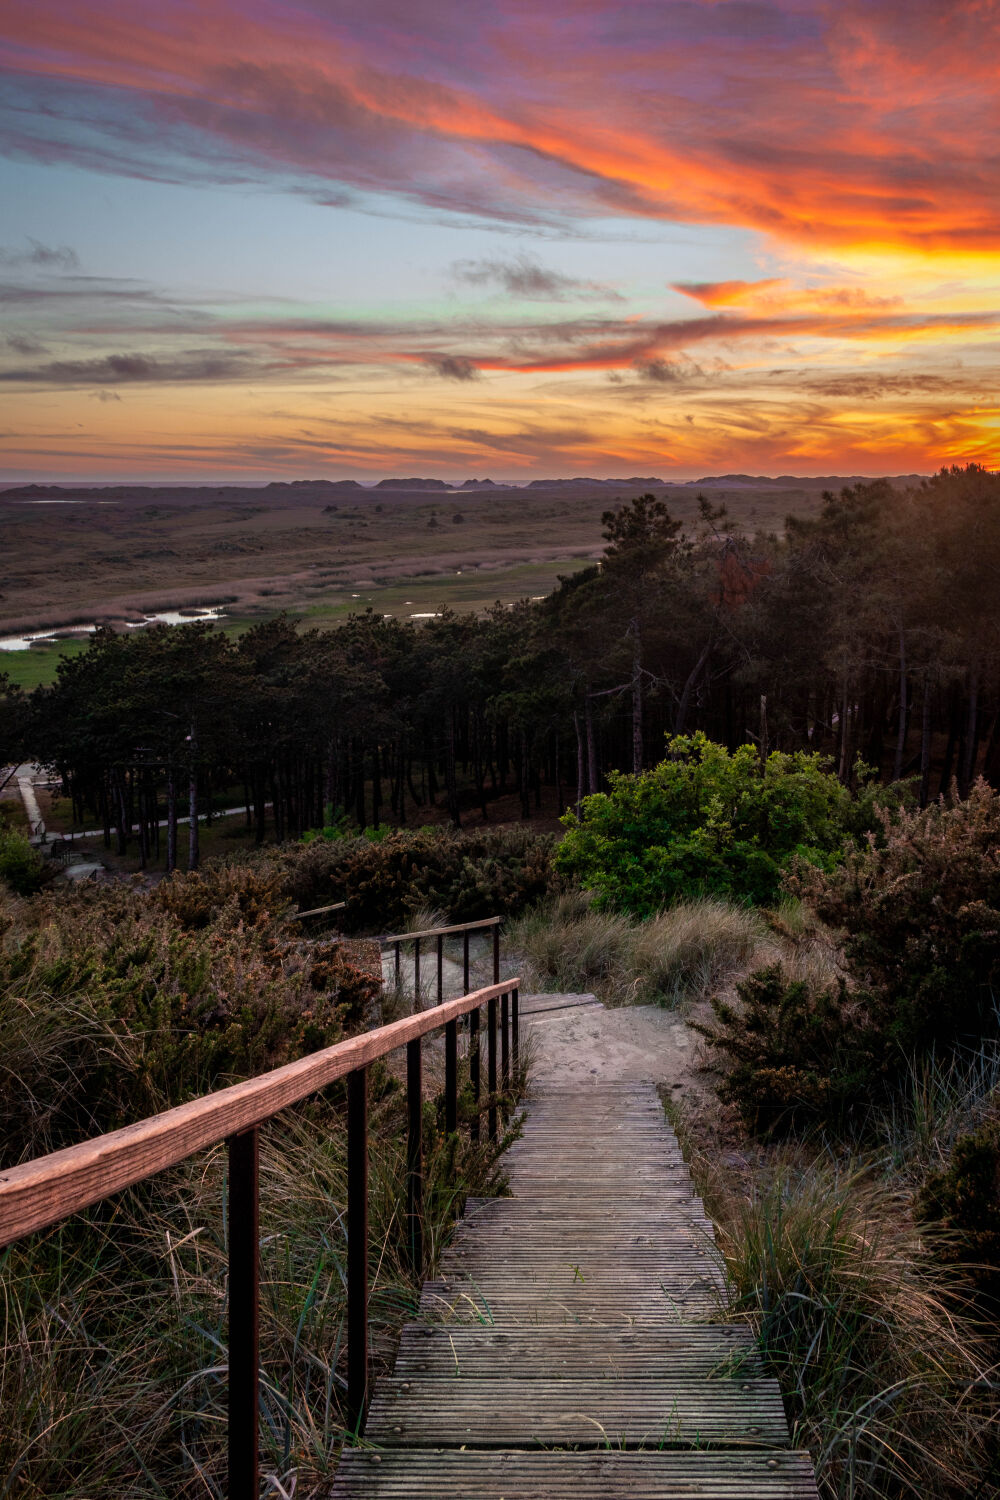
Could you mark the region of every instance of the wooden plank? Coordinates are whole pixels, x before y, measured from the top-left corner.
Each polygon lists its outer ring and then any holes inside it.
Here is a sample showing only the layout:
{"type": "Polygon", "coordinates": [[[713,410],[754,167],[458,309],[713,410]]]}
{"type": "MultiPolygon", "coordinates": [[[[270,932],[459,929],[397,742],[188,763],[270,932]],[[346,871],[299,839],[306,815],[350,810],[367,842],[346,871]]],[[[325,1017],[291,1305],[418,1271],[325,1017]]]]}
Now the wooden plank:
{"type": "Polygon", "coordinates": [[[585,994],[571,996],[555,994],[549,995],[539,994],[521,998],[520,1018],[524,1019],[532,1017],[562,1013],[568,1010],[585,1008],[592,1009],[605,1009],[595,995],[585,994]]]}
{"type": "Polygon", "coordinates": [[[818,1500],[809,1455],[791,1452],[611,1452],[591,1453],[386,1450],[380,1453],[357,1449],[342,1454],[330,1500],[818,1500]]]}
{"type": "Polygon", "coordinates": [[[544,1298],[491,1291],[487,1294],[472,1287],[464,1294],[444,1293],[434,1281],[424,1284],[418,1307],[418,1315],[443,1325],[454,1322],[489,1327],[504,1325],[545,1328],[570,1326],[646,1330],[675,1328],[684,1323],[710,1318],[719,1309],[720,1295],[699,1284],[693,1284],[689,1290],[660,1296],[656,1303],[650,1297],[638,1298],[633,1289],[616,1297],[610,1293],[586,1298],[544,1298]]]}
{"type": "Polygon", "coordinates": [[[483,1448],[548,1446],[663,1448],[739,1444],[788,1447],[788,1431],[779,1387],[774,1379],[609,1381],[605,1380],[533,1380],[528,1400],[521,1381],[515,1379],[459,1380],[426,1376],[416,1381],[393,1379],[379,1383],[366,1426],[366,1439],[376,1444],[420,1448],[449,1444],[483,1448]]]}
{"type": "Polygon", "coordinates": [[[195,1152],[261,1123],[309,1094],[465,1014],[520,984],[513,978],[348,1040],[247,1081],[225,1088],[142,1121],[0,1172],[0,1247],[43,1227],[185,1159],[195,1152]]]}
{"type": "Polygon", "coordinates": [[[412,1381],[425,1375],[438,1378],[473,1379],[516,1377],[524,1381],[582,1378],[599,1379],[688,1378],[695,1380],[761,1376],[758,1348],[747,1327],[740,1325],[694,1325],[668,1330],[654,1330],[642,1335],[619,1331],[564,1329],[487,1329],[464,1327],[445,1328],[413,1322],[403,1328],[395,1365],[395,1377],[412,1381]]]}

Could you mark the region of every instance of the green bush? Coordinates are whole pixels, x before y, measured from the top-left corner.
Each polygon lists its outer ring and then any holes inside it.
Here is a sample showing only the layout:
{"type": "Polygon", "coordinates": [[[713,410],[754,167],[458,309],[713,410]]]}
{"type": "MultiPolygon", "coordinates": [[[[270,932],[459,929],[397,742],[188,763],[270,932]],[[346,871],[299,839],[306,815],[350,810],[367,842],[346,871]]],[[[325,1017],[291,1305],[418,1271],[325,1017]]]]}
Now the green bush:
{"type": "Polygon", "coordinates": [[[872,1041],[843,980],[833,987],[819,987],[788,978],[779,963],[754,972],[736,986],[738,1005],[712,996],[715,1024],[695,1024],[710,1046],[725,1058],[726,1074],[719,1088],[720,1097],[736,1106],[748,1127],[771,1132],[817,1118],[842,1121],[854,1111],[867,1108],[878,1071],[872,1041]]]}
{"type": "Polygon", "coordinates": [[[902,810],[892,822],[882,813],[880,842],[872,839],[850,849],[841,867],[823,871],[800,864],[789,874],[788,888],[811,904],[823,921],[845,932],[845,968],[868,1011],[872,1029],[901,1060],[935,1046],[950,1048],[958,1041],[997,1034],[996,996],[1000,993],[1000,796],[980,780],[964,802],[940,803],[918,811],[902,810]]]}
{"type": "Polygon", "coordinates": [[[0,824],[0,881],[4,882],[17,894],[25,896],[35,894],[51,877],[52,873],[26,836],[9,827],[0,824]]]}
{"type": "Polygon", "coordinates": [[[700,734],[667,740],[667,760],[643,775],[610,774],[610,792],[584,798],[580,818],[569,812],[563,820],[568,831],[558,849],[556,867],[598,893],[600,903],[646,917],[678,899],[711,894],[767,906],[778,898],[782,873],[796,855],[827,869],[837,861],[854,814],[851,796],[818,755],[803,752],[771,754],[762,766],[755,747],[746,744],[733,753],[700,734]]]}
{"type": "Polygon", "coordinates": [[[1000,1293],[1000,1121],[993,1119],[956,1141],[947,1167],[929,1174],[914,1203],[917,1221],[934,1227],[932,1241],[938,1258],[948,1264],[961,1265],[978,1288],[996,1298],[1000,1293]]]}

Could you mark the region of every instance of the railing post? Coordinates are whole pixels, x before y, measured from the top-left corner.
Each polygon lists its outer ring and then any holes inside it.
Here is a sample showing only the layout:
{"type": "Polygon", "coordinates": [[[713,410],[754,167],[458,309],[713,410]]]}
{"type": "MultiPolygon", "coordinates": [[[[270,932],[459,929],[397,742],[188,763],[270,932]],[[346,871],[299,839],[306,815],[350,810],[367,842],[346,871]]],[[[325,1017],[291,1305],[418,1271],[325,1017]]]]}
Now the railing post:
{"type": "Polygon", "coordinates": [[[470,991],[470,936],[469,931],[467,928],[463,933],[463,994],[468,994],[470,991]]]}
{"type": "Polygon", "coordinates": [[[479,1011],[477,1007],[469,1013],[469,1065],[473,1099],[473,1113],[470,1125],[470,1138],[473,1143],[478,1143],[480,1139],[481,1068],[479,1031],[480,1027],[479,1011]]]}
{"type": "Polygon", "coordinates": [[[450,1021],[445,1025],[445,1130],[448,1135],[457,1130],[457,1040],[458,1026],[457,1021],[450,1021]]]}
{"type": "Polygon", "coordinates": [[[493,926],[493,984],[499,984],[500,980],[500,933],[499,922],[493,926]]]}
{"type": "Polygon", "coordinates": [[[505,1096],[510,1092],[510,1043],[509,1020],[509,998],[506,992],[501,998],[500,1014],[501,1030],[501,1088],[505,1096]]]}
{"type": "Polygon", "coordinates": [[[229,1182],[229,1345],[228,1438],[229,1500],[257,1500],[259,1490],[258,1409],[259,1335],[258,1329],[259,1253],[259,1140],[256,1127],[228,1138],[229,1182]]]}
{"type": "Polygon", "coordinates": [[[423,1268],[422,1192],[422,1075],[421,1038],[407,1043],[407,1101],[408,1123],[407,1154],[407,1200],[406,1204],[407,1234],[410,1264],[415,1277],[420,1278],[423,1268]]]}
{"type": "Polygon", "coordinates": [[[511,1002],[512,1045],[513,1067],[515,1082],[519,1073],[519,990],[516,986],[512,991],[511,1002]]]}
{"type": "Polygon", "coordinates": [[[421,992],[420,961],[420,938],[414,940],[414,1012],[423,1010],[421,992]]]}
{"type": "Polygon", "coordinates": [[[347,1075],[348,1111],[347,1166],[348,1170],[347,1191],[348,1236],[347,1259],[348,1303],[347,1314],[348,1372],[347,1407],[349,1427],[357,1435],[363,1425],[367,1405],[369,1376],[368,1345],[368,1127],[367,1067],[360,1067],[347,1075]]]}
{"type": "Polygon", "coordinates": [[[443,936],[439,935],[437,939],[437,1002],[439,1006],[443,1001],[443,953],[444,941],[443,936]]]}
{"type": "Polygon", "coordinates": [[[401,980],[401,945],[399,941],[394,942],[395,958],[395,984],[398,992],[401,980]]]}
{"type": "Polygon", "coordinates": [[[489,1139],[494,1142],[498,1139],[497,1107],[497,997],[491,997],[488,1002],[488,1091],[489,1095],[488,1118],[489,1139]]]}

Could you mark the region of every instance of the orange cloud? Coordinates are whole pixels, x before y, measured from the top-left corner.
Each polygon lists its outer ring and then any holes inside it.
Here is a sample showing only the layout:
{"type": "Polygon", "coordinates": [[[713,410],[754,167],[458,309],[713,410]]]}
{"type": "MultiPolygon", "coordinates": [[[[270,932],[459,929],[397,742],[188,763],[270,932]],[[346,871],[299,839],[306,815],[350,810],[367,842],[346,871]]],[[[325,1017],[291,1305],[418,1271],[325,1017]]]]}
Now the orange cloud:
{"type": "Polygon", "coordinates": [[[18,149],[53,158],[118,162],[122,170],[185,170],[236,174],[290,171],[364,190],[385,189],[440,207],[511,219],[610,213],[743,226],[798,244],[995,255],[1000,233],[992,5],[819,0],[806,9],[784,0],[758,6],[669,4],[623,13],[605,4],[554,0],[533,17],[515,0],[414,7],[403,27],[392,0],[294,13],[270,0],[167,2],[153,10],[109,0],[98,16],[80,0],[55,0],[44,7],[21,6],[10,17],[2,61],[48,108],[44,124],[32,137],[29,110],[19,109],[12,127],[18,149]],[[57,84],[90,90],[88,141],[73,132],[53,90],[57,84]]]}

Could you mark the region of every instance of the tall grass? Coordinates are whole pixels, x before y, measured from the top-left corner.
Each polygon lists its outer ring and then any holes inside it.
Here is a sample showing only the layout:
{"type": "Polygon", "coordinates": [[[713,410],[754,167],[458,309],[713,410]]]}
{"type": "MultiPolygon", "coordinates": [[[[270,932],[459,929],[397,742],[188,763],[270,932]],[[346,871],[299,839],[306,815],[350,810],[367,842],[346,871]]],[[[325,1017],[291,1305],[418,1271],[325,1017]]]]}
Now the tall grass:
{"type": "MultiPolygon", "coordinates": [[[[865,1121],[865,1132],[879,1142],[885,1156],[885,1170],[912,1184],[919,1184],[928,1173],[946,1166],[958,1137],[976,1130],[988,1117],[995,1117],[1000,1096],[1000,1040],[992,1034],[975,1045],[961,1046],[950,1052],[933,1050],[924,1056],[912,1059],[897,1092],[865,1121]]],[[[996,1030],[1000,1035],[1000,1018],[996,1030]]]]}
{"type": "Polygon", "coordinates": [[[996,1375],[988,1342],[959,1283],[927,1255],[898,1195],[877,1178],[870,1163],[809,1158],[773,1152],[749,1189],[736,1193],[702,1162],[695,1166],[730,1278],[731,1296],[724,1316],[748,1322],[756,1333],[766,1368],[780,1379],[795,1444],[812,1451],[823,1500],[888,1500],[1000,1493],[989,1473],[995,1446],[996,1375]]]}
{"type": "Polygon", "coordinates": [[[714,898],[681,902],[641,923],[622,915],[595,909],[583,893],[562,894],[514,921],[507,932],[511,947],[524,955],[529,969],[527,981],[544,989],[572,992],[592,990],[608,1004],[649,1003],[675,1005],[685,998],[700,996],[723,983],[747,964],[759,947],[767,942],[767,929],[758,912],[714,898]]]}

